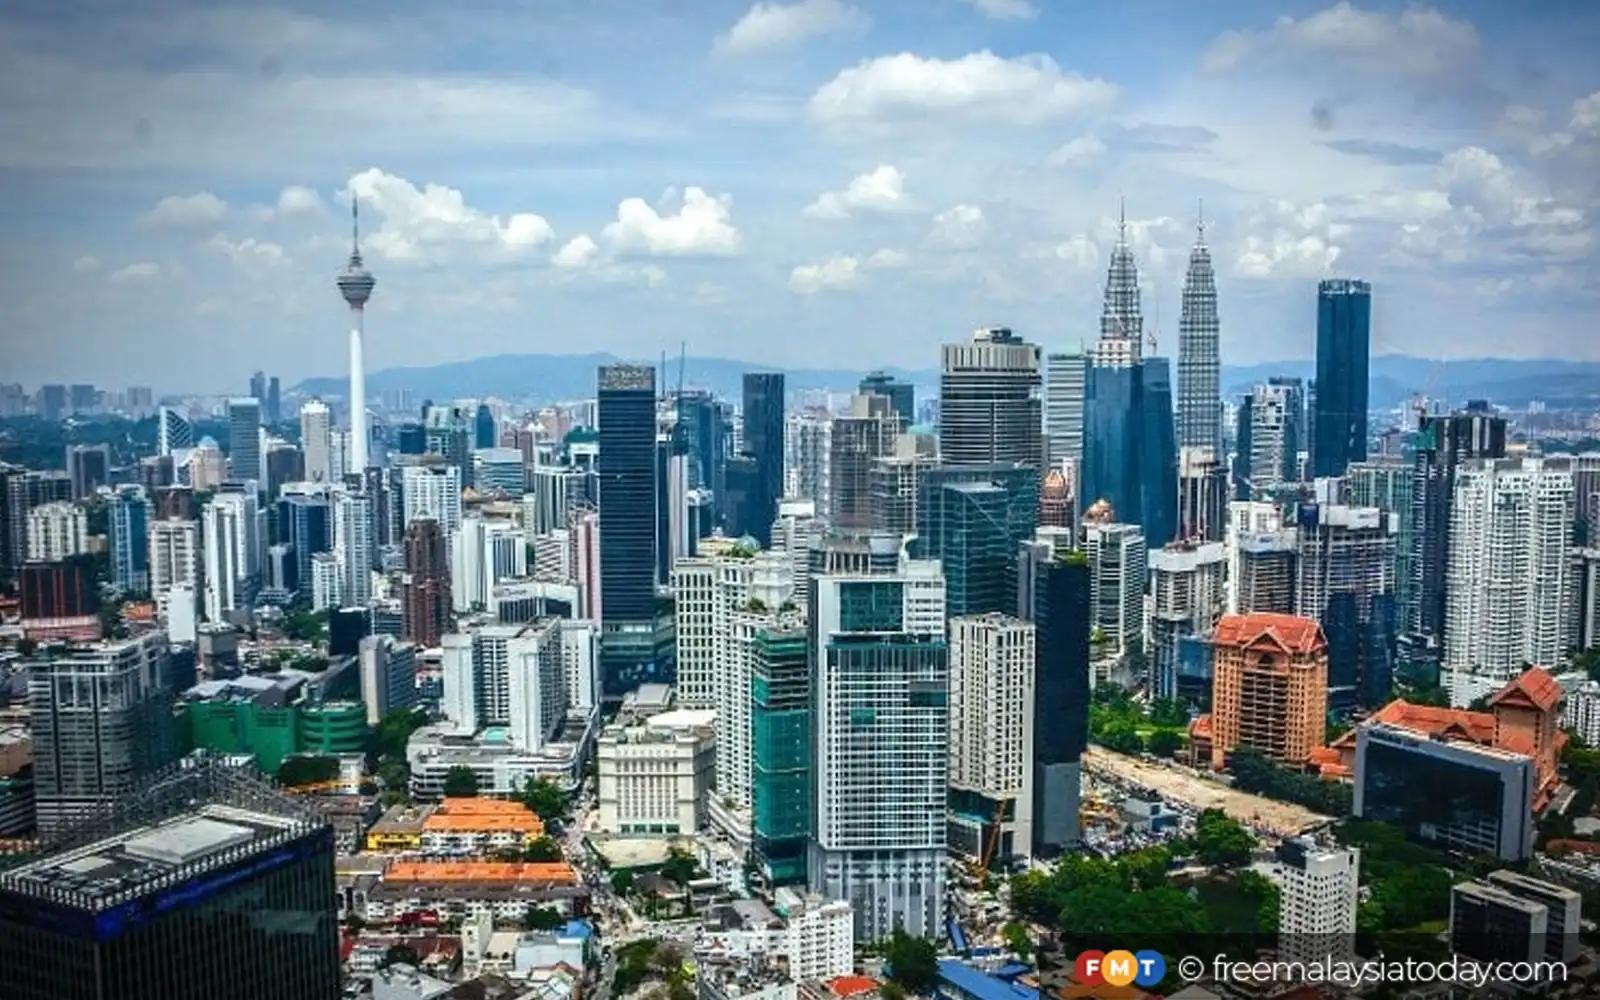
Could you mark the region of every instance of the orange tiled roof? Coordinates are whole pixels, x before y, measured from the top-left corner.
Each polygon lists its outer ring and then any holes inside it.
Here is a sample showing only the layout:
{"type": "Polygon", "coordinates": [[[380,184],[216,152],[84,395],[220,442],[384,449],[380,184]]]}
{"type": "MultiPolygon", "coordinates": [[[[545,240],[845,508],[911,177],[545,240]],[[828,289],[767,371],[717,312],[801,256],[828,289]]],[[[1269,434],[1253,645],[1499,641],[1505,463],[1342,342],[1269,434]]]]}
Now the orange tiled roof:
{"type": "Polygon", "coordinates": [[[1252,612],[1238,615],[1225,615],[1220,621],[1215,631],[1214,644],[1222,646],[1253,647],[1267,642],[1289,653],[1312,653],[1326,647],[1326,641],[1320,625],[1311,619],[1281,613],[1252,612]]]}
{"type": "Polygon", "coordinates": [[[1510,682],[1490,699],[1491,706],[1498,706],[1503,703],[1521,703],[1541,711],[1552,711],[1562,698],[1563,692],[1561,686],[1548,671],[1538,666],[1533,666],[1510,682]]]}
{"type": "Polygon", "coordinates": [[[879,985],[877,981],[867,977],[857,976],[841,976],[829,981],[828,986],[833,995],[844,998],[876,990],[879,985]]]}
{"type": "Polygon", "coordinates": [[[1213,734],[1212,717],[1210,713],[1203,713],[1196,716],[1190,722],[1188,731],[1190,738],[1211,739],[1213,734]]]}
{"type": "Polygon", "coordinates": [[[429,816],[424,822],[422,828],[425,832],[516,832],[538,836],[542,834],[544,829],[542,821],[531,813],[522,815],[510,814],[471,814],[463,815],[441,811],[429,816]]]}
{"type": "MultiPolygon", "coordinates": [[[[1392,725],[1434,738],[1449,737],[1467,740],[1480,745],[1492,745],[1495,737],[1495,719],[1491,713],[1416,704],[1396,698],[1362,723],[1382,723],[1392,725]]],[[[1332,745],[1336,747],[1354,747],[1357,729],[1352,728],[1339,736],[1332,745]]]]}
{"type": "Polygon", "coordinates": [[[564,862],[513,863],[472,861],[452,862],[401,861],[390,866],[383,876],[385,882],[473,882],[578,884],[577,877],[572,867],[564,862]]]}
{"type": "Polygon", "coordinates": [[[440,811],[456,815],[513,814],[532,814],[527,806],[518,801],[489,798],[465,797],[448,797],[443,799],[439,807],[440,811]]]}

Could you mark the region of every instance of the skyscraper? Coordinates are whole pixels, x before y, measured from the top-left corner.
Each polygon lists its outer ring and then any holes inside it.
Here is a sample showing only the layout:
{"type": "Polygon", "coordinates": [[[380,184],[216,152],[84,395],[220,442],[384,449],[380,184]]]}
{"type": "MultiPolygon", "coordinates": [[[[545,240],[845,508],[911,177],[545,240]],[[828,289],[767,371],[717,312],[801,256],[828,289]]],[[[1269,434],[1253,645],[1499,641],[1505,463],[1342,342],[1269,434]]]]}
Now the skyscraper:
{"type": "Polygon", "coordinates": [[[1293,766],[1304,764],[1313,749],[1323,744],[1327,697],[1327,645],[1319,626],[1314,620],[1279,614],[1255,613],[1222,617],[1213,636],[1214,674],[1212,705],[1212,766],[1221,771],[1229,752],[1240,746],[1252,747],[1271,759],[1293,766]]]}
{"type": "Polygon", "coordinates": [[[940,560],[946,579],[949,609],[952,616],[1014,610],[1018,545],[1033,536],[1037,521],[1039,481],[1037,468],[1028,464],[943,466],[926,471],[917,512],[915,550],[920,557],[940,560]]]}
{"type": "Polygon", "coordinates": [[[805,628],[760,628],[755,634],[750,707],[752,852],[763,875],[773,885],[803,883],[806,878],[806,851],[811,822],[811,782],[812,686],[807,661],[807,633],[805,628]]]}
{"type": "Polygon", "coordinates": [[[1035,721],[1036,624],[996,612],[982,615],[952,617],[949,622],[950,803],[949,816],[952,849],[987,864],[1031,854],[1033,845],[1033,752],[1035,721]]]}
{"type": "Polygon", "coordinates": [[[1083,462],[1085,406],[1089,359],[1087,354],[1081,353],[1051,353],[1046,358],[1045,385],[1045,432],[1049,464],[1059,465],[1066,459],[1073,463],[1075,477],[1081,480],[1081,466],[1083,462]]]}
{"type": "Polygon", "coordinates": [[[38,827],[43,835],[53,835],[132,792],[140,777],[171,760],[178,748],[172,722],[167,639],[163,633],[149,632],[134,638],[66,649],[47,659],[29,664],[28,700],[34,744],[35,796],[38,827]]]}
{"type": "Polygon", "coordinates": [[[816,511],[826,518],[830,508],[830,462],[832,419],[826,412],[809,411],[789,416],[786,421],[785,450],[785,497],[812,501],[816,511]]]}
{"type": "Polygon", "coordinates": [[[54,502],[70,500],[72,496],[72,480],[66,473],[53,471],[32,471],[13,468],[0,477],[0,483],[6,490],[5,505],[0,512],[5,514],[5,536],[0,539],[0,565],[13,571],[28,558],[28,531],[29,513],[33,508],[54,502]]]}
{"type": "Polygon", "coordinates": [[[874,370],[863,377],[857,386],[860,393],[875,393],[889,397],[893,408],[900,417],[903,425],[908,427],[916,422],[915,403],[915,390],[912,383],[897,379],[880,370],[874,370]]]}
{"type": "Polygon", "coordinates": [[[187,417],[176,408],[164,405],[158,408],[157,449],[158,455],[169,456],[175,451],[190,448],[194,443],[193,427],[187,417]]]}
{"type": "Polygon", "coordinates": [[[1219,407],[1220,397],[1219,326],[1215,279],[1202,216],[1198,224],[1196,240],[1191,252],[1183,289],[1179,328],[1177,422],[1179,447],[1206,447],[1217,455],[1222,454],[1222,438],[1219,407]]]}
{"type": "Polygon", "coordinates": [[[1495,692],[1528,664],[1559,664],[1571,643],[1569,605],[1573,568],[1568,556],[1576,513],[1572,473],[1537,459],[1473,460],[1458,467],[1451,510],[1441,682],[1450,692],[1452,705],[1465,706],[1478,696],[1495,692]]]}
{"type": "Polygon", "coordinates": [[[371,540],[372,518],[372,506],[370,498],[364,494],[351,492],[340,492],[333,497],[334,529],[334,554],[339,573],[341,602],[344,606],[364,607],[371,599],[372,545],[371,540]]]}
{"type": "Polygon", "coordinates": [[[111,447],[106,444],[91,445],[75,444],[66,447],[65,465],[72,482],[73,498],[82,499],[93,495],[98,488],[111,482],[111,447]]]}
{"type": "Polygon", "coordinates": [[[1299,480],[1298,454],[1305,441],[1303,426],[1305,403],[1303,383],[1299,378],[1273,377],[1266,383],[1255,385],[1241,403],[1239,414],[1239,452],[1235,467],[1240,499],[1256,499],[1281,486],[1299,480]]]}
{"type": "Polygon", "coordinates": [[[460,470],[454,465],[403,466],[401,485],[404,516],[407,525],[420,518],[428,518],[438,521],[447,536],[459,530],[462,522],[462,504],[460,470]]]}
{"type": "Polygon", "coordinates": [[[1178,455],[1174,429],[1171,373],[1168,358],[1152,357],[1144,360],[1140,366],[1142,409],[1140,428],[1139,512],[1138,519],[1147,539],[1163,545],[1178,536],[1178,455]]]}
{"type": "Polygon", "coordinates": [[[949,677],[944,624],[944,587],[936,563],[908,561],[892,574],[823,574],[812,577],[810,658],[813,678],[813,827],[808,866],[810,888],[832,899],[846,899],[853,905],[856,940],[882,940],[898,928],[915,937],[935,937],[944,928],[949,719],[947,700],[949,677]]]}
{"type": "Polygon", "coordinates": [[[858,394],[852,398],[850,412],[832,421],[829,449],[829,499],[828,518],[832,528],[848,531],[863,530],[871,527],[873,516],[871,473],[875,459],[891,453],[902,423],[889,398],[873,394],[858,394]]]}
{"type": "Polygon", "coordinates": [[[1470,459],[1498,459],[1506,457],[1506,418],[1490,412],[1486,405],[1470,406],[1465,410],[1450,415],[1422,416],[1416,437],[1412,491],[1411,573],[1414,598],[1403,610],[1403,629],[1435,647],[1442,647],[1447,599],[1448,542],[1457,468],[1470,459]]]}
{"type": "Polygon", "coordinates": [[[1317,477],[1341,476],[1349,462],[1367,459],[1367,425],[1371,300],[1371,285],[1363,280],[1331,279],[1318,283],[1316,398],[1311,449],[1313,475],[1317,477]]]}
{"type": "Polygon", "coordinates": [[[261,403],[256,397],[238,397],[227,400],[227,418],[229,434],[229,462],[231,478],[238,481],[263,481],[261,447],[261,403]]]}
{"type": "Polygon", "coordinates": [[[1226,554],[1221,542],[1201,544],[1185,543],[1171,544],[1148,552],[1151,599],[1149,622],[1150,645],[1149,656],[1154,693],[1157,697],[1203,699],[1208,690],[1198,690],[1199,678],[1184,676],[1180,668],[1179,643],[1187,636],[1206,637],[1222,615],[1225,594],[1224,581],[1226,554]]]}
{"type": "Polygon", "coordinates": [[[745,523],[735,533],[752,535],[763,547],[770,545],[772,524],[784,486],[784,451],[785,399],[784,376],[780,373],[744,373],[743,378],[743,450],[754,459],[754,489],[747,505],[748,513],[745,523]]]}
{"type": "Polygon", "coordinates": [[[109,505],[109,517],[112,581],[116,587],[126,593],[147,593],[150,588],[148,533],[151,516],[151,506],[143,487],[129,484],[117,487],[109,505]]]}
{"type": "Polygon", "coordinates": [[[207,618],[212,621],[223,621],[227,613],[249,607],[253,598],[260,557],[260,531],[254,494],[220,493],[205,505],[201,516],[204,562],[205,607],[207,618]]]}
{"type": "Polygon", "coordinates": [[[607,696],[618,696],[645,680],[667,680],[670,656],[659,657],[655,634],[657,545],[657,442],[654,368],[613,364],[598,370],[599,478],[600,510],[599,537],[603,678],[607,696]]]}
{"type": "Polygon", "coordinates": [[[1139,652],[1142,642],[1145,592],[1148,560],[1147,542],[1138,525],[1090,520],[1084,526],[1085,551],[1090,569],[1090,614],[1093,627],[1103,633],[1118,656],[1139,652]]]}
{"type": "Polygon", "coordinates": [[[474,449],[481,449],[495,448],[499,445],[495,418],[492,411],[486,403],[480,403],[476,408],[473,427],[474,449]]]}
{"type": "Polygon", "coordinates": [[[364,372],[364,307],[375,287],[375,279],[365,267],[359,249],[358,212],[356,201],[352,197],[352,249],[345,266],[336,276],[336,285],[351,311],[351,327],[349,341],[350,375],[349,406],[351,439],[350,468],[362,473],[368,465],[368,433],[364,372]]]}
{"type": "Polygon", "coordinates": [[[304,453],[304,476],[308,482],[331,482],[331,414],[327,405],[319,399],[312,399],[302,404],[300,413],[301,435],[301,446],[304,453]]]}
{"type": "Polygon", "coordinates": [[[448,548],[444,531],[438,521],[431,518],[418,518],[407,527],[404,540],[405,572],[403,583],[404,638],[423,648],[436,647],[448,627],[451,589],[448,548]]]}
{"type": "Polygon", "coordinates": [[[1037,467],[1042,464],[1040,350],[1001,326],[976,330],[968,343],[943,344],[939,428],[941,456],[949,464],[1022,463],[1037,467]]]}
{"type": "Polygon", "coordinates": [[[222,996],[244,1000],[284,1000],[338,996],[340,981],[337,917],[335,911],[332,826],[304,802],[283,794],[246,764],[242,769],[215,758],[186,759],[124,790],[113,808],[48,845],[44,852],[0,876],[0,967],[5,970],[5,994],[16,1000],[134,1000],[145,997],[222,996]]]}
{"type": "Polygon", "coordinates": [[[1046,545],[1029,545],[1035,584],[1032,606],[1024,609],[1037,625],[1033,715],[1035,722],[1032,745],[1033,854],[1047,858],[1055,857],[1079,843],[1078,819],[1081,784],[1081,757],[1087,745],[1090,692],[1090,568],[1081,551],[1053,551],[1046,545]]]}
{"type": "Polygon", "coordinates": [[[1329,708],[1344,713],[1359,703],[1375,708],[1389,701],[1395,645],[1395,566],[1397,519],[1391,514],[1374,507],[1356,507],[1337,504],[1302,504],[1297,511],[1298,552],[1295,607],[1300,615],[1319,621],[1327,642],[1329,708]]]}

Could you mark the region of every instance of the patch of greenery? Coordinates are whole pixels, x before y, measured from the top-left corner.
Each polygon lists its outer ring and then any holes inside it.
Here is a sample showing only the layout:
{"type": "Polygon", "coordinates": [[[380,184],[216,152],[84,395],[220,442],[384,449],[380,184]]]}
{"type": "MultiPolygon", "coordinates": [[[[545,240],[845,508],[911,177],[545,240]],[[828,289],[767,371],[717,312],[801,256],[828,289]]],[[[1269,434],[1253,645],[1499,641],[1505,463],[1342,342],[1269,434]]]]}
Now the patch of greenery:
{"type": "Polygon", "coordinates": [[[1323,781],[1319,777],[1282,767],[1252,748],[1241,747],[1231,753],[1229,769],[1235,779],[1235,787],[1240,790],[1283,801],[1292,802],[1317,812],[1333,816],[1348,816],[1353,808],[1353,791],[1350,785],[1340,782],[1323,781]]]}

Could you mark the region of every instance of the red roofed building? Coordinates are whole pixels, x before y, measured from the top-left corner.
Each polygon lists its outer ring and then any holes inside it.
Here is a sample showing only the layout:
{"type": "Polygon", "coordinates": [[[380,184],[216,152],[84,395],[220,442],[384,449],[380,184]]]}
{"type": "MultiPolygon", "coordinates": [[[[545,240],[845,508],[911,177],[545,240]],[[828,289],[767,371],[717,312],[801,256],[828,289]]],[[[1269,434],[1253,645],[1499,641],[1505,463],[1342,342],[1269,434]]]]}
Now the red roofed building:
{"type": "Polygon", "coordinates": [[[1287,765],[1303,765],[1323,742],[1327,701],[1327,643],[1320,626],[1315,620],[1286,614],[1254,612],[1222,617],[1213,636],[1214,665],[1211,725],[1211,764],[1218,771],[1224,767],[1229,750],[1247,745],[1287,765]]]}

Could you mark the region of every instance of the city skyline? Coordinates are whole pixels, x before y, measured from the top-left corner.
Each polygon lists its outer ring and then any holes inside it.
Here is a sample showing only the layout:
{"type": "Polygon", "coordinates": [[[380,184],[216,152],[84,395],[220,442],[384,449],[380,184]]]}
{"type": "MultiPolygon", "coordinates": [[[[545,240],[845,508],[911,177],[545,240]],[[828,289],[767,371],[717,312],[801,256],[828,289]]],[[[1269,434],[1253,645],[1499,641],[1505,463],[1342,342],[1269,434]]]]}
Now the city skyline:
{"type": "Polygon", "coordinates": [[[1373,354],[1596,357],[1582,322],[1593,307],[1595,159],[1600,153],[1600,80],[1581,58],[1600,15],[1566,6],[1511,15],[1490,6],[1249,5],[1170,18],[1135,10],[1123,24],[1054,4],[920,6],[805,0],[801,3],[523,12],[500,7],[466,25],[407,8],[377,20],[358,7],[334,16],[271,6],[206,12],[175,41],[159,13],[114,13],[22,7],[0,17],[0,46],[21,98],[0,112],[12,239],[0,248],[0,285],[15,308],[6,336],[8,377],[33,384],[77,377],[219,392],[260,367],[297,379],[340,372],[338,318],[327,309],[326,284],[344,252],[339,207],[358,195],[371,219],[362,250],[385,277],[367,369],[582,347],[648,359],[686,339],[695,353],[796,368],[826,356],[850,367],[931,367],[932,345],[1000,324],[1051,352],[1089,344],[1123,194],[1147,333],[1175,355],[1184,271],[1202,198],[1217,278],[1223,363],[1311,357],[1316,337],[1310,288],[1323,277],[1357,277],[1374,282],[1373,354]],[[176,356],[195,385],[169,385],[176,356]]]}

